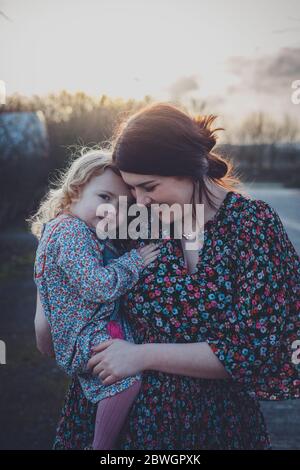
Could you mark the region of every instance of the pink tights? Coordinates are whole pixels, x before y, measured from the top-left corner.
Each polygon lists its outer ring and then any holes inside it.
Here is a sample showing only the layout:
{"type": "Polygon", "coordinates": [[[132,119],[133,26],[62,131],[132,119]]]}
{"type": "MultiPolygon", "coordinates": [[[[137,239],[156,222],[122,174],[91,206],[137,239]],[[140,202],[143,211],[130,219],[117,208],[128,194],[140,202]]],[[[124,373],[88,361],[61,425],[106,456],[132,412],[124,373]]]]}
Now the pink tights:
{"type": "Polygon", "coordinates": [[[93,450],[112,450],[117,437],[120,432],[131,407],[140,390],[141,385],[141,381],[136,381],[133,385],[121,392],[113,396],[105,398],[98,403],[96,418],[94,439],[93,444],[93,450]]]}

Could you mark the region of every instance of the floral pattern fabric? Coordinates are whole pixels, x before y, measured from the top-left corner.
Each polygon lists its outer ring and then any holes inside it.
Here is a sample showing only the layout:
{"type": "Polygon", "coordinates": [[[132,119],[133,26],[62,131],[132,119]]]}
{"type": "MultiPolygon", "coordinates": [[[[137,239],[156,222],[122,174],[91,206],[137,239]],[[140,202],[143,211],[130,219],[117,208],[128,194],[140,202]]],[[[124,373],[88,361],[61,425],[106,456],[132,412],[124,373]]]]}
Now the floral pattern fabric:
{"type": "MultiPolygon", "coordinates": [[[[213,219],[205,224],[204,239],[196,272],[190,275],[185,266],[180,240],[165,240],[158,259],[143,272],[143,276],[125,297],[124,309],[136,343],[162,343],[207,342],[229,373],[230,380],[205,380],[154,371],[144,371],[142,386],[118,440],[118,449],[172,450],[219,449],[269,449],[270,443],[258,400],[279,400],[300,397],[299,369],[292,361],[293,342],[300,338],[300,260],[275,210],[268,203],[229,191],[213,219]]],[[[73,383],[61,419],[55,444],[56,448],[75,448],[79,444],[82,448],[89,443],[78,436],[76,442],[71,438],[75,416],[68,412],[76,406],[82,409],[86,406],[78,385],[73,383]]],[[[84,426],[86,439],[92,426],[93,412],[91,408],[89,417],[85,416],[84,426]]]]}
{"type": "Polygon", "coordinates": [[[65,213],[45,224],[42,236],[37,249],[34,274],[34,278],[40,293],[41,303],[50,326],[57,364],[69,375],[73,376],[77,374],[85,395],[93,403],[126,389],[141,378],[139,373],[134,377],[129,377],[108,386],[102,384],[101,380],[86,370],[87,363],[91,356],[92,347],[112,337],[120,337],[121,332],[128,341],[133,341],[129,326],[120,313],[120,297],[138,281],[144,267],[143,260],[135,248],[120,257],[112,244],[98,239],[95,230],[77,217],[65,213]]]}

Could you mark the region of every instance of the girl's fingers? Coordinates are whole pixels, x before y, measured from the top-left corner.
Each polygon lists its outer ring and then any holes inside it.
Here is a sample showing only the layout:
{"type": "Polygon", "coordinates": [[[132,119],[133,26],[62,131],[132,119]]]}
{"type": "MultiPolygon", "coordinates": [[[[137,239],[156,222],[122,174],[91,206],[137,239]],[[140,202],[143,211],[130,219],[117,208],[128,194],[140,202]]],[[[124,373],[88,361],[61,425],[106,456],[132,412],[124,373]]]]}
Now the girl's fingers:
{"type": "Polygon", "coordinates": [[[156,259],[157,257],[157,255],[149,255],[144,259],[148,260],[152,259],[156,259]]]}
{"type": "Polygon", "coordinates": [[[145,255],[145,258],[148,258],[153,256],[157,257],[159,255],[160,251],[158,250],[159,251],[152,252],[145,255]]]}
{"type": "Polygon", "coordinates": [[[152,258],[149,259],[144,261],[145,266],[147,266],[151,263],[156,260],[156,258],[150,259],[152,258]]]}
{"type": "Polygon", "coordinates": [[[151,247],[150,252],[154,251],[152,250],[156,250],[160,251],[160,248],[158,244],[153,244],[153,247],[151,247]]]}
{"type": "Polygon", "coordinates": [[[144,247],[140,249],[141,253],[146,254],[151,252],[156,249],[157,249],[157,245],[153,243],[148,245],[147,245],[144,247]]]}
{"type": "Polygon", "coordinates": [[[151,259],[152,260],[153,260],[157,258],[159,253],[152,253],[148,255],[145,257],[146,262],[147,261],[151,259]]]}
{"type": "Polygon", "coordinates": [[[158,248],[158,245],[155,243],[148,245],[149,251],[153,251],[153,250],[158,248]]]}

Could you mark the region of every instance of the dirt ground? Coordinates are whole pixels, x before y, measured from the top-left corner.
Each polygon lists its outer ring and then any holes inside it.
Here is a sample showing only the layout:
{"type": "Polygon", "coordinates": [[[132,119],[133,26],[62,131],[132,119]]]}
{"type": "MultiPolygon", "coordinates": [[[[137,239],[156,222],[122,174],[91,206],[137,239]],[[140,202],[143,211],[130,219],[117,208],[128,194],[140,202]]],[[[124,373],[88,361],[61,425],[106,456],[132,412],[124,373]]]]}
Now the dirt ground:
{"type": "MultiPolygon", "coordinates": [[[[0,365],[0,449],[47,449],[51,448],[57,421],[67,385],[67,379],[57,368],[52,360],[45,359],[36,351],[33,324],[36,291],[34,287],[32,266],[36,244],[34,239],[22,229],[2,233],[0,240],[0,339],[5,341],[7,350],[6,365],[0,365]]],[[[299,432],[300,414],[300,400],[274,403],[268,401],[262,404],[274,449],[300,449],[300,436],[299,432]]]]}

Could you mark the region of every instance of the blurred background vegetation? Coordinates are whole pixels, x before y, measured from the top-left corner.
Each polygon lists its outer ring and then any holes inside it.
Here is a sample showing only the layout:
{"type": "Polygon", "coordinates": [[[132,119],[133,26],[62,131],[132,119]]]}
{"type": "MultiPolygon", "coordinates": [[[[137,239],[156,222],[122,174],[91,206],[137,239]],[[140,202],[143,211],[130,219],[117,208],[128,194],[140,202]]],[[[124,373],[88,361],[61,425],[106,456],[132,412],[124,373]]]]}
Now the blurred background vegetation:
{"type": "Polygon", "coordinates": [[[132,100],[110,99],[103,95],[98,100],[83,93],[73,94],[63,91],[58,94],[50,94],[44,97],[33,96],[29,98],[19,95],[8,96],[5,106],[0,107],[0,122],[2,128],[0,132],[0,198],[1,202],[0,217],[0,227],[11,225],[19,225],[34,211],[45,192],[49,182],[53,180],[60,169],[64,168],[69,157],[73,155],[77,148],[84,145],[104,145],[111,137],[114,126],[118,120],[129,113],[134,111],[148,102],[147,98],[142,102],[132,100]]]}
{"type": "MultiPolygon", "coordinates": [[[[36,349],[33,318],[35,313],[36,289],[33,279],[33,266],[37,241],[28,231],[26,220],[36,209],[49,184],[81,146],[107,145],[118,122],[145,105],[155,100],[167,101],[180,105],[193,114],[218,114],[217,127],[223,127],[216,151],[233,161],[236,171],[250,194],[271,204],[278,212],[296,248],[300,254],[300,104],[291,100],[292,84],[300,79],[300,4],[298,0],[244,0],[242,9],[239,0],[186,0],[182,1],[100,0],[0,0],[0,313],[0,339],[6,343],[8,364],[0,367],[0,449],[45,449],[51,447],[68,380],[52,360],[43,358],[36,349]]],[[[299,449],[300,400],[262,403],[274,449],[299,449]]]]}
{"type": "MultiPolygon", "coordinates": [[[[2,426],[5,432],[0,433],[0,449],[40,449],[51,448],[60,411],[69,379],[58,369],[53,360],[43,358],[36,349],[34,327],[36,289],[33,280],[33,265],[37,241],[28,231],[25,220],[36,208],[47,189],[49,182],[55,180],[58,171],[66,165],[68,159],[82,145],[107,145],[118,122],[143,106],[153,101],[149,95],[142,100],[112,99],[104,95],[96,99],[82,92],[73,94],[66,91],[41,97],[35,95],[29,98],[19,95],[8,96],[5,106],[0,107],[0,226],[0,310],[3,314],[0,338],[7,344],[7,366],[0,367],[0,384],[4,385],[1,390],[0,413],[2,426]]],[[[246,116],[236,128],[220,117],[220,124],[226,131],[221,133],[217,150],[232,160],[242,181],[246,183],[261,183],[261,189],[255,189],[254,195],[268,201],[286,217],[284,221],[295,241],[300,248],[299,228],[297,212],[300,206],[299,192],[292,188],[278,189],[276,183],[286,186],[300,187],[300,168],[299,129],[290,117],[284,115],[281,121],[276,121],[266,113],[259,112],[246,116]]],[[[297,431],[299,421],[300,405],[299,400],[280,403],[261,403],[271,433],[272,443],[276,449],[291,449],[300,448],[297,431]]],[[[193,99],[184,107],[193,114],[210,113],[208,104],[193,99]]]]}
{"type": "MultiPolygon", "coordinates": [[[[64,168],[68,159],[80,146],[107,145],[112,136],[115,126],[124,118],[152,101],[151,96],[146,96],[143,100],[112,98],[102,94],[98,99],[82,92],[72,93],[63,90],[61,93],[27,97],[17,94],[8,97],[5,106],[0,106],[0,122],[1,126],[0,137],[0,227],[11,225],[20,225],[35,210],[47,187],[60,169],[64,168]]],[[[265,112],[256,112],[248,115],[235,127],[221,119],[220,124],[225,128],[225,132],[221,133],[217,151],[233,161],[237,172],[243,182],[264,181],[282,183],[287,186],[300,187],[300,131],[298,122],[288,115],[283,115],[278,121],[265,112]]],[[[193,114],[209,113],[209,107],[206,103],[192,98],[184,107],[193,114]]]]}

